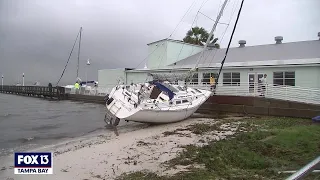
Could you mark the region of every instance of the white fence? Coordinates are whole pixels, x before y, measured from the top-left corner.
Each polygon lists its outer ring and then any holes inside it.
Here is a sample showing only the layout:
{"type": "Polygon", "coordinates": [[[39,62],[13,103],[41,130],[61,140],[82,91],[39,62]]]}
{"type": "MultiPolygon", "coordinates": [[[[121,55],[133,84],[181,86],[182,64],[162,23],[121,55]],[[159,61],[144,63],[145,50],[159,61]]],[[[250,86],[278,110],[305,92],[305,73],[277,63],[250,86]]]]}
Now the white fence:
{"type": "MultiPolygon", "coordinates": [[[[266,98],[270,98],[300,102],[316,104],[320,104],[320,89],[313,88],[309,88],[294,86],[282,86],[278,85],[268,84],[266,88],[265,95],[266,98]]],[[[216,95],[220,95],[243,96],[261,96],[262,90],[259,84],[255,83],[241,82],[240,85],[232,85],[234,86],[219,84],[216,90],[216,95]]],[[[114,86],[103,87],[91,88],[86,88],[82,87],[79,94],[90,95],[104,96],[110,92],[114,86]]],[[[210,85],[189,85],[187,86],[202,89],[210,89],[210,85]]],[[[73,94],[76,93],[74,89],[67,88],[66,91],[68,93],[73,94]]]]}
{"type": "MultiPolygon", "coordinates": [[[[285,86],[270,84],[268,84],[265,91],[264,96],[266,98],[271,98],[284,100],[300,102],[316,104],[320,104],[320,89],[313,88],[309,88],[294,86],[285,86]]],[[[221,84],[219,84],[216,90],[216,95],[221,95],[244,96],[261,96],[262,94],[262,90],[261,86],[257,83],[250,83],[244,82],[246,83],[240,83],[240,85],[238,86],[228,86],[221,84]]],[[[202,88],[209,89],[211,88],[207,85],[192,85],[197,88],[202,88]]]]}

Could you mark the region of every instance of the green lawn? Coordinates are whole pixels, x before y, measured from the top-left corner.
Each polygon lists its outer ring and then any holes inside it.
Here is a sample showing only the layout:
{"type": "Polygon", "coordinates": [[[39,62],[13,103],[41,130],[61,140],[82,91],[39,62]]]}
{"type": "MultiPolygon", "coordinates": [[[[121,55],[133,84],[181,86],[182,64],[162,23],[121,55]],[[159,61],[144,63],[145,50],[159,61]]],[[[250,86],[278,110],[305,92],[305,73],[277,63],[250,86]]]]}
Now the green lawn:
{"type": "MultiPolygon", "coordinates": [[[[174,159],[166,163],[171,167],[178,165],[186,165],[201,164],[206,167],[201,169],[191,168],[189,172],[182,172],[170,177],[165,176],[161,177],[153,173],[143,172],[138,172],[130,174],[124,174],[117,179],[136,180],[172,180],[185,179],[190,180],[207,179],[283,179],[291,175],[289,174],[278,174],[278,171],[291,170],[297,170],[318,156],[320,156],[320,123],[314,123],[309,119],[284,118],[274,117],[262,117],[264,118],[243,119],[240,126],[248,130],[248,132],[238,132],[232,137],[216,142],[210,142],[208,146],[200,147],[190,145],[186,147],[184,152],[174,159]]],[[[201,127],[201,132],[215,129],[217,127],[201,127]]],[[[316,176],[320,176],[319,172],[309,175],[307,179],[315,179],[316,176]]]]}

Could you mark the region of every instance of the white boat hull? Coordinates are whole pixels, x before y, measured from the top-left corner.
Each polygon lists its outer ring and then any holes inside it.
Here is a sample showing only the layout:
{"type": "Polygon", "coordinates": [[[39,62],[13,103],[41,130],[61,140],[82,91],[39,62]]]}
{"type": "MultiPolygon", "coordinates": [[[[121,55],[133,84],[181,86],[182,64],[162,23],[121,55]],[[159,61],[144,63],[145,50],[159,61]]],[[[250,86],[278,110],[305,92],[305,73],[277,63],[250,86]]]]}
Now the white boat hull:
{"type": "Polygon", "coordinates": [[[157,99],[146,99],[142,102],[138,104],[138,97],[136,94],[129,91],[125,88],[121,88],[124,86],[120,86],[113,89],[109,101],[107,101],[106,107],[111,114],[117,118],[121,120],[132,121],[136,122],[157,124],[166,123],[171,123],[180,121],[184,120],[189,117],[212,95],[211,91],[204,90],[200,90],[189,88],[188,92],[184,91],[180,91],[176,92],[176,97],[169,103],[170,101],[163,99],[167,96],[161,92],[157,99]]]}
{"type": "Polygon", "coordinates": [[[141,110],[132,115],[127,118],[125,118],[125,120],[137,122],[146,123],[158,124],[165,123],[171,123],[180,121],[184,120],[192,115],[199,107],[200,106],[196,106],[196,107],[179,110],[141,110]]]}

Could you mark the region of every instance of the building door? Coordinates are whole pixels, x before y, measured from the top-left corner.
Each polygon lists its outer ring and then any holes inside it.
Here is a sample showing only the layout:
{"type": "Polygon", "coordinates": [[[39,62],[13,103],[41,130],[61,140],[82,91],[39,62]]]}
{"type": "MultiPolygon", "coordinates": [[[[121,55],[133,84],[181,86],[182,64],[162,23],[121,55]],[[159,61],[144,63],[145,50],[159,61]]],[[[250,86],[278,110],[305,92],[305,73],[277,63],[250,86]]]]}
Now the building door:
{"type": "Polygon", "coordinates": [[[257,87],[258,93],[262,93],[261,81],[261,77],[262,78],[264,74],[262,73],[258,73],[257,76],[258,77],[257,80],[258,80],[257,84],[258,88],[257,87]]]}
{"type": "Polygon", "coordinates": [[[261,78],[263,77],[264,73],[249,73],[248,75],[249,89],[249,93],[261,92],[260,91],[261,87],[260,89],[261,78]]]}
{"type": "Polygon", "coordinates": [[[255,74],[253,73],[249,73],[248,76],[249,80],[248,78],[249,82],[249,93],[254,93],[255,81],[255,74]]]}

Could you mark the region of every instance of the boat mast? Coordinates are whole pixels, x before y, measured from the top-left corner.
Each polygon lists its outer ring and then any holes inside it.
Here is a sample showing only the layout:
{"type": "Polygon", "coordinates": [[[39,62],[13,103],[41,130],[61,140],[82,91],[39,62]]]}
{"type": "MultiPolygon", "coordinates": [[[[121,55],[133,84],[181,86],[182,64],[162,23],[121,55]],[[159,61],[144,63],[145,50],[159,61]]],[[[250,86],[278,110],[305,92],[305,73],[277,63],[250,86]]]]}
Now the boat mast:
{"type": "MultiPolygon", "coordinates": [[[[76,38],[72,47],[72,49],[69,55],[68,59],[61,75],[56,85],[57,87],[60,81],[63,76],[69,62],[74,49],[79,36],[81,33],[82,28],[81,26],[79,33],[78,33],[76,38]]],[[[78,68],[79,66],[79,57],[78,59],[78,68]]],[[[77,71],[77,77],[78,75],[78,69],[77,71]]]]}
{"type": "Polygon", "coordinates": [[[194,69],[196,69],[208,45],[210,43],[210,39],[211,39],[219,21],[222,15],[228,1],[229,0],[225,0],[220,11],[214,24],[208,38],[204,47],[195,65],[194,69]]]}
{"type": "Polygon", "coordinates": [[[214,87],[215,91],[218,85],[220,75],[226,59],[230,46],[235,30],[240,16],[244,1],[245,0],[242,0],[237,16],[237,17],[232,33],[228,44],[227,49],[225,53],[225,55],[223,61],[221,63],[221,67],[220,67],[216,81],[216,85],[214,87]]]}
{"type": "Polygon", "coordinates": [[[81,40],[82,27],[81,26],[80,31],[79,45],[78,53],[78,57],[77,68],[77,80],[79,77],[79,67],[80,59],[79,61],[80,54],[81,40]]]}

